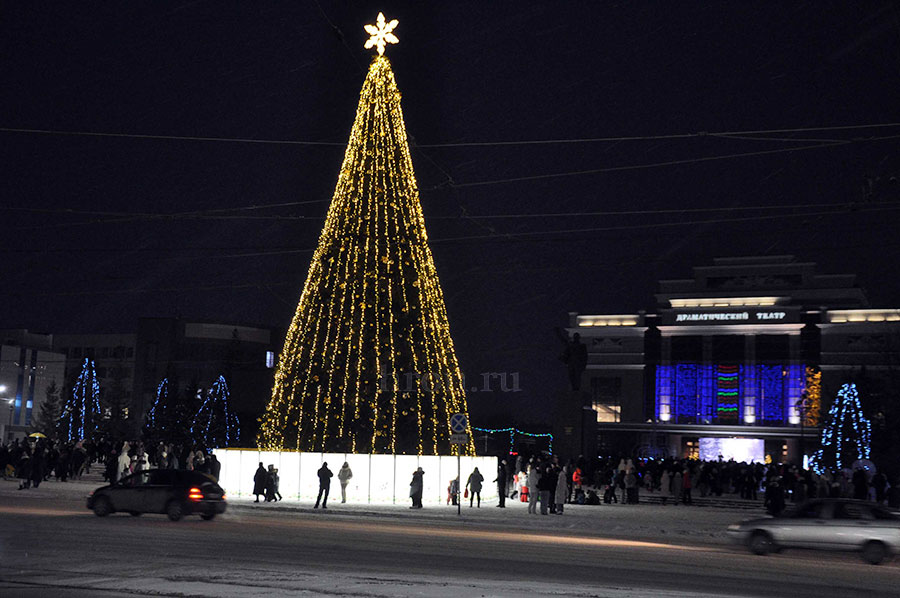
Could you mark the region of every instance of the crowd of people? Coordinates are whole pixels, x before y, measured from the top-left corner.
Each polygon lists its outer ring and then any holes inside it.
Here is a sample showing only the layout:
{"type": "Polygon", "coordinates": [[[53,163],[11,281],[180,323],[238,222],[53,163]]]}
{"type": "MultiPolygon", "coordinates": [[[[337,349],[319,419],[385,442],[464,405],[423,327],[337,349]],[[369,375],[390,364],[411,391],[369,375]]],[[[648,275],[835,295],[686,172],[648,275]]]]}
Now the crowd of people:
{"type": "Polygon", "coordinates": [[[0,443],[0,469],[5,479],[18,479],[21,490],[39,487],[42,482],[52,479],[63,482],[89,474],[92,466],[100,467],[104,479],[112,484],[128,475],[151,468],[196,470],[210,475],[218,480],[221,466],[214,454],[198,447],[167,444],[161,442],[154,446],[145,444],[141,441],[127,441],[115,442],[104,438],[97,441],[59,442],[43,437],[31,437],[24,439],[16,439],[8,443],[0,443]]]}
{"type": "MultiPolygon", "coordinates": [[[[499,458],[494,482],[497,486],[498,506],[503,509],[507,498],[528,502],[528,514],[564,514],[565,504],[640,503],[642,493],[665,505],[693,505],[695,498],[730,496],[762,502],[771,514],[780,514],[789,503],[800,503],[815,497],[843,497],[868,500],[900,509],[900,479],[892,485],[885,474],[866,467],[819,474],[792,464],[773,464],[687,459],[636,459],[625,456],[563,461],[556,455],[539,455],[528,458],[519,454],[511,465],[499,458]]],[[[17,479],[21,490],[36,488],[49,479],[65,482],[82,477],[97,465],[109,484],[147,468],[200,470],[218,480],[221,466],[214,454],[200,447],[160,442],[156,444],[133,441],[113,442],[104,438],[97,441],[59,442],[39,436],[0,444],[0,471],[5,479],[17,479]]],[[[458,477],[448,481],[447,504],[455,506],[467,499],[470,508],[480,508],[485,476],[476,466],[463,485],[458,477]]],[[[261,463],[254,476],[255,501],[275,502],[281,500],[278,469],[261,463]]],[[[326,508],[333,474],[325,462],[317,472],[319,487],[315,508],[326,508]]],[[[420,466],[412,475],[409,495],[414,509],[421,508],[425,473],[420,466]]],[[[347,502],[347,487],[354,474],[346,461],[338,470],[342,504],[347,502]]]]}

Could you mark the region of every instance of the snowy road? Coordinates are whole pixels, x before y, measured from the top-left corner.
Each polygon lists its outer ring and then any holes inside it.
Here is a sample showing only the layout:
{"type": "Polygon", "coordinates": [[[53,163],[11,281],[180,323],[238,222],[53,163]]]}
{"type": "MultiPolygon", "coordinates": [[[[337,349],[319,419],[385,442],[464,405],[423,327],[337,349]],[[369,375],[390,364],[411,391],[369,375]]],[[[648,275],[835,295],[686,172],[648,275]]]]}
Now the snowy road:
{"type": "Polygon", "coordinates": [[[723,524],[748,516],[744,513],[643,505],[575,508],[562,517],[528,517],[520,504],[504,511],[488,506],[466,512],[462,522],[448,508],[412,512],[402,506],[360,509],[333,507],[327,512],[235,503],[225,516],[208,523],[193,517],[174,524],[162,516],[114,515],[100,520],[82,506],[91,483],[45,484],[38,490],[17,492],[12,482],[0,482],[0,596],[74,596],[165,595],[188,596],[420,596],[429,597],[545,595],[622,597],[639,596],[896,596],[900,581],[900,565],[868,566],[855,555],[835,555],[792,551],[760,558],[723,543],[723,524]]]}

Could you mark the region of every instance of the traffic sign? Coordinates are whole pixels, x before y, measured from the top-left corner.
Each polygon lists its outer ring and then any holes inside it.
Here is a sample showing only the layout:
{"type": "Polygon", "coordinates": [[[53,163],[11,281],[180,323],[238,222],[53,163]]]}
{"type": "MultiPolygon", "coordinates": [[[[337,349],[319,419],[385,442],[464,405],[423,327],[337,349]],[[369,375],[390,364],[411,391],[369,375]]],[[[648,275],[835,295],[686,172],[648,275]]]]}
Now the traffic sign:
{"type": "Polygon", "coordinates": [[[450,444],[464,445],[468,444],[469,438],[468,434],[464,433],[455,433],[450,435],[450,444]]]}
{"type": "Polygon", "coordinates": [[[462,434],[467,433],[468,425],[466,413],[457,413],[450,416],[450,430],[452,434],[462,434]]]}

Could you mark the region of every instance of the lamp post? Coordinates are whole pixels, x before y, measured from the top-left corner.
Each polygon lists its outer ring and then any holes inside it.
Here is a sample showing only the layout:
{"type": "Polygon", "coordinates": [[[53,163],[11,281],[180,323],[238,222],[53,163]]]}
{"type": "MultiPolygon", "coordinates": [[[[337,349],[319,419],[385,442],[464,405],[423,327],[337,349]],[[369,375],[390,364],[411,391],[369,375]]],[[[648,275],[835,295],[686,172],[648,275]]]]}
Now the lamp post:
{"type": "Polygon", "coordinates": [[[795,404],[799,416],[800,430],[800,468],[804,469],[805,447],[805,425],[806,413],[809,408],[809,400],[805,389],[801,398],[795,404]]]}
{"type": "MultiPolygon", "coordinates": [[[[0,400],[5,400],[9,405],[10,414],[9,415],[9,422],[7,425],[7,430],[0,442],[5,442],[8,431],[12,426],[12,421],[14,406],[14,398],[4,397],[0,396],[0,400]]],[[[4,394],[7,388],[5,385],[0,385],[0,395],[4,394]]]]}

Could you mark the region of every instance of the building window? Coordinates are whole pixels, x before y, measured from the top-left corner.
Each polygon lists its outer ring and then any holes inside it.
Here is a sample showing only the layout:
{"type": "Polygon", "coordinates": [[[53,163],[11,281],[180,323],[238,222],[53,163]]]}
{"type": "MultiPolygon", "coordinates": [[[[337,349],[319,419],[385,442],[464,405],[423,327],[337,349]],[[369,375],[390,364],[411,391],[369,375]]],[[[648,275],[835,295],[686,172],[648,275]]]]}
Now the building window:
{"type": "Polygon", "coordinates": [[[126,350],[125,354],[126,358],[133,358],[134,354],[134,348],[129,346],[126,350]]]}
{"type": "Polygon", "coordinates": [[[109,353],[110,353],[109,347],[101,347],[98,351],[98,358],[104,359],[110,357],[109,353]]]}
{"type": "Polygon", "coordinates": [[[621,379],[609,377],[595,377],[591,379],[591,388],[592,406],[597,415],[597,422],[608,423],[615,423],[620,421],[621,417],[621,379]]]}
{"type": "Polygon", "coordinates": [[[689,459],[700,459],[699,442],[695,440],[689,440],[685,442],[684,454],[684,458],[689,459]]]}

